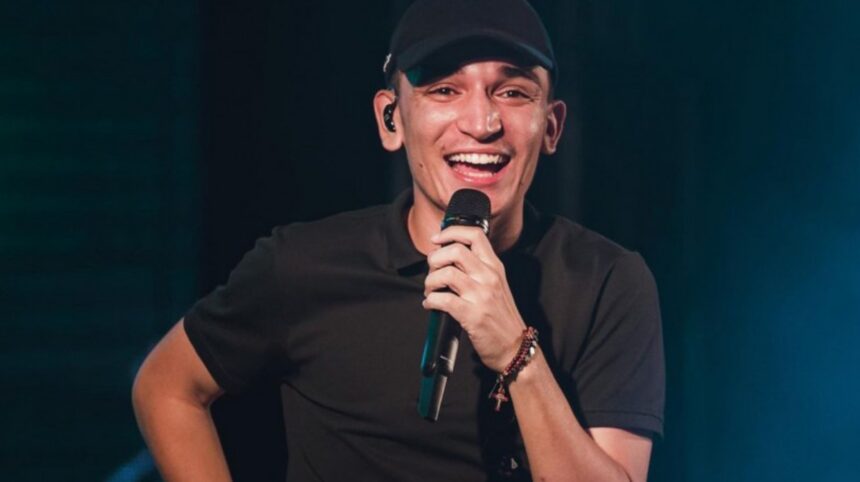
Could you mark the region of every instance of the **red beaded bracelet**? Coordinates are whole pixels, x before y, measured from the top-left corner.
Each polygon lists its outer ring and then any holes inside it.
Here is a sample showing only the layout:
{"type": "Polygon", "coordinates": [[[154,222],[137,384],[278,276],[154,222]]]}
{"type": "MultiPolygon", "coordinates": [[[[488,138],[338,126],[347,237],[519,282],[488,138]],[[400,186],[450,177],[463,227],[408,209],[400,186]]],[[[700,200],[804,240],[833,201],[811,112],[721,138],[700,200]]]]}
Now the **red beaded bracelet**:
{"type": "Polygon", "coordinates": [[[527,327],[523,333],[523,338],[519,348],[515,356],[502,373],[498,374],[496,383],[490,393],[489,398],[493,398],[496,400],[495,411],[500,411],[502,403],[508,401],[505,388],[507,384],[516,379],[517,374],[525,367],[534,355],[537,347],[538,337],[538,331],[532,327],[527,327]]]}

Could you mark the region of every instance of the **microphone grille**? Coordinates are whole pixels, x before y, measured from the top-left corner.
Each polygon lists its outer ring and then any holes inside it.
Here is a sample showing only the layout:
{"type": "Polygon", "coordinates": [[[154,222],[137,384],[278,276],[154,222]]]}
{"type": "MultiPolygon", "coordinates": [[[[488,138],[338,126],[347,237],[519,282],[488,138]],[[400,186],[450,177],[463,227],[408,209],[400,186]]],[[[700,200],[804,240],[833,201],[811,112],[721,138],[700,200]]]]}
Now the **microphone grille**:
{"type": "Polygon", "coordinates": [[[488,220],[490,216],[490,200],[485,194],[477,190],[471,189],[460,189],[453,194],[446,211],[446,217],[463,216],[470,216],[479,217],[482,219],[488,220]]]}

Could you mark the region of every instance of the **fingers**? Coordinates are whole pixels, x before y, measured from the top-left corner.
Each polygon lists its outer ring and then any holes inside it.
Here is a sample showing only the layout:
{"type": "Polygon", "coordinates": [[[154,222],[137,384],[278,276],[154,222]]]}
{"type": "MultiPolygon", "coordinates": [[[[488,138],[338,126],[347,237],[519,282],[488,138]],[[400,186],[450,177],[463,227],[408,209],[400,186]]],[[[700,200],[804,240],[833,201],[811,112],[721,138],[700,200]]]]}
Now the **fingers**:
{"type": "Polygon", "coordinates": [[[422,302],[422,306],[428,310],[436,310],[446,312],[456,320],[462,324],[461,320],[467,319],[464,315],[467,313],[471,303],[452,292],[444,292],[436,291],[428,294],[422,302]]]}
{"type": "Polygon", "coordinates": [[[467,247],[459,243],[455,243],[439,249],[428,255],[428,264],[430,268],[430,273],[424,282],[430,291],[447,286],[462,296],[469,289],[474,288],[476,284],[486,286],[492,289],[499,289],[499,282],[504,279],[504,268],[501,262],[494,258],[488,263],[483,261],[467,247]],[[448,285],[444,283],[455,283],[455,285],[448,285]],[[435,275],[442,270],[443,274],[435,275]],[[448,272],[452,270],[460,273],[448,272]]]}
{"type": "Polygon", "coordinates": [[[517,340],[525,325],[519,313],[507,282],[503,264],[494,252],[489,240],[479,227],[451,226],[431,238],[432,243],[442,246],[429,254],[427,260],[430,270],[425,280],[423,307],[428,310],[436,310],[450,314],[463,328],[484,364],[497,371],[501,371],[510,362],[512,345],[516,349],[517,340]]]}
{"type": "Polygon", "coordinates": [[[498,267],[501,263],[495,254],[488,238],[480,228],[472,226],[450,226],[431,238],[431,242],[443,246],[449,243],[459,243],[469,247],[472,252],[483,262],[492,267],[498,267]]]}
{"type": "Polygon", "coordinates": [[[430,253],[427,259],[428,265],[431,271],[450,265],[454,265],[465,272],[470,273],[474,273],[483,268],[483,261],[478,258],[471,250],[468,246],[460,243],[454,243],[447,246],[442,247],[430,253]]]}
{"type": "Polygon", "coordinates": [[[425,279],[425,284],[424,295],[427,296],[432,292],[448,288],[455,293],[460,296],[475,290],[476,286],[476,281],[458,268],[449,265],[431,272],[425,279]]]}
{"type": "Polygon", "coordinates": [[[478,227],[454,226],[444,229],[441,234],[434,236],[434,242],[443,243],[450,243],[430,253],[427,260],[431,272],[425,280],[425,294],[447,287],[459,295],[467,297],[471,301],[476,301],[481,287],[496,290],[507,288],[506,284],[503,264],[494,253],[488,239],[478,227]]]}

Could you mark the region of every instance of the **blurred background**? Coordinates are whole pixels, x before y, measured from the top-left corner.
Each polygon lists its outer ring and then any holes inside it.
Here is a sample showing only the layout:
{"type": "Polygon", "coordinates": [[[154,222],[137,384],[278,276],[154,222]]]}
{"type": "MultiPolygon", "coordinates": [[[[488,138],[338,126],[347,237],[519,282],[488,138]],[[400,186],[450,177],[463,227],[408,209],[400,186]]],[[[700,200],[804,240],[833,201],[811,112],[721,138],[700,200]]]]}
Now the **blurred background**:
{"type": "MultiPolygon", "coordinates": [[[[130,404],[131,379],[145,354],[196,299],[221,283],[244,252],[277,225],[389,201],[410,182],[404,160],[380,149],[371,111],[390,32],[409,1],[124,2],[32,0],[5,3],[0,10],[0,478],[5,481],[158,481],[137,430],[130,404]]],[[[668,374],[666,437],[655,445],[651,481],[860,481],[860,458],[855,454],[860,422],[860,4],[853,1],[534,0],[553,38],[561,66],[559,94],[572,108],[559,154],[543,160],[529,198],[543,210],[562,213],[644,255],[661,289],[668,374]]],[[[215,410],[237,480],[282,480],[283,460],[277,401],[270,386],[241,398],[218,401],[215,410]]]]}

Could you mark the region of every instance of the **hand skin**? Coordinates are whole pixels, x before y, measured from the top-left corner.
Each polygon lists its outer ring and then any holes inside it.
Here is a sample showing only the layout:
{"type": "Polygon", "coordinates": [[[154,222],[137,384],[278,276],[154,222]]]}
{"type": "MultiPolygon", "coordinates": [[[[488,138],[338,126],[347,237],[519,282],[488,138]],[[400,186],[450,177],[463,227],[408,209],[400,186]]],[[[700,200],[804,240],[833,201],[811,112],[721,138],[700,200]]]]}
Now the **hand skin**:
{"type": "MultiPolygon", "coordinates": [[[[593,428],[586,432],[575,417],[542,352],[538,350],[535,356],[510,385],[509,391],[530,464],[533,480],[541,481],[646,481],[652,443],[650,439],[616,428],[593,428]]],[[[431,242],[441,247],[428,254],[429,273],[425,281],[423,307],[447,312],[459,322],[484,364],[495,372],[502,372],[515,355],[526,325],[517,309],[506,278],[503,265],[494,252],[489,240],[478,227],[452,226],[433,236],[431,242]],[[438,291],[447,287],[451,292],[438,291]]]]}
{"type": "Polygon", "coordinates": [[[165,482],[219,482],[232,480],[209,409],[210,404],[223,393],[202,362],[188,339],[184,327],[184,320],[180,320],[165,336],[147,357],[137,374],[132,391],[132,400],[139,427],[160,472],[165,482]]]}

